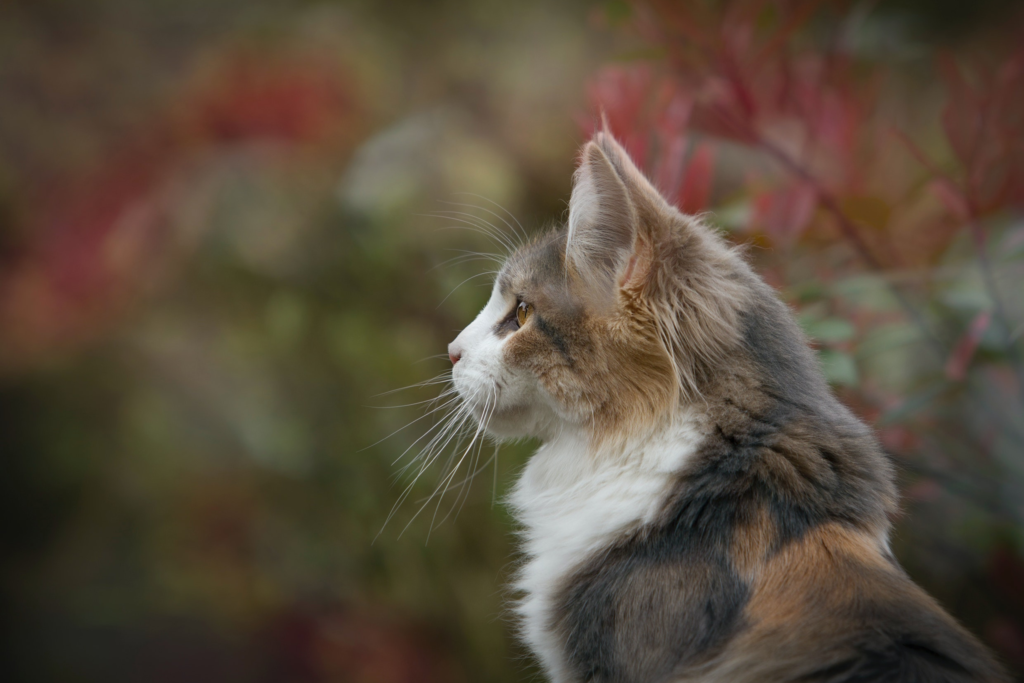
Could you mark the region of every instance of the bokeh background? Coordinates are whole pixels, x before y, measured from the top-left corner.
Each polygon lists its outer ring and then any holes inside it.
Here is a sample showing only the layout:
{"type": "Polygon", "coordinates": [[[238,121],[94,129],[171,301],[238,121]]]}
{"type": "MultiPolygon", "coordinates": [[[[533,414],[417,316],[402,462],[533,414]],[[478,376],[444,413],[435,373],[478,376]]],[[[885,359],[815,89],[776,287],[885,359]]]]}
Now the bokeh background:
{"type": "Polygon", "coordinates": [[[8,0],[0,4],[0,534],[4,680],[34,681],[325,681],[383,683],[538,680],[538,669],[515,640],[503,587],[514,567],[513,522],[500,502],[532,444],[480,450],[478,477],[464,463],[439,507],[431,495],[445,474],[443,457],[416,479],[418,442],[440,413],[419,420],[442,389],[446,344],[486,300],[492,264],[475,253],[497,253],[519,227],[539,231],[564,218],[575,152],[601,113],[667,196],[726,232],[795,309],[842,399],[876,428],[900,468],[903,500],[893,546],[907,570],[1021,675],[1024,657],[1024,19],[1013,1],[711,2],[400,2],[297,0],[8,0]]]}

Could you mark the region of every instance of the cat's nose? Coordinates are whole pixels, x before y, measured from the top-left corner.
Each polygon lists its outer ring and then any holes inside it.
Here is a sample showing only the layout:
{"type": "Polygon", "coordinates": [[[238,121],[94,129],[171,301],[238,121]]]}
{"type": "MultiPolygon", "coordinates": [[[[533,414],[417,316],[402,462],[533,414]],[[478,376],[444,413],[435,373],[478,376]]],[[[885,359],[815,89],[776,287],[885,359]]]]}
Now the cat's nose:
{"type": "Polygon", "coordinates": [[[461,359],[462,353],[461,349],[453,342],[448,346],[449,356],[453,366],[461,359]]]}

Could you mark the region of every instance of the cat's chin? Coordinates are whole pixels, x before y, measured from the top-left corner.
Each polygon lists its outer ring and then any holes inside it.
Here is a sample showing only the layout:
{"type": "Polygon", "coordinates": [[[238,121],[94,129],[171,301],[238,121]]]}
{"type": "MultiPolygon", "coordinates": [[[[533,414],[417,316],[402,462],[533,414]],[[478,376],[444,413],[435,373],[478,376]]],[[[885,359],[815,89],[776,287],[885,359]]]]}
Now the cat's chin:
{"type": "MultiPolygon", "coordinates": [[[[541,437],[549,431],[547,421],[542,416],[538,415],[536,409],[525,406],[514,406],[507,408],[500,408],[490,413],[484,423],[485,432],[491,437],[502,440],[535,437],[541,437]]],[[[483,416],[480,411],[474,409],[474,415],[479,423],[483,416]]]]}

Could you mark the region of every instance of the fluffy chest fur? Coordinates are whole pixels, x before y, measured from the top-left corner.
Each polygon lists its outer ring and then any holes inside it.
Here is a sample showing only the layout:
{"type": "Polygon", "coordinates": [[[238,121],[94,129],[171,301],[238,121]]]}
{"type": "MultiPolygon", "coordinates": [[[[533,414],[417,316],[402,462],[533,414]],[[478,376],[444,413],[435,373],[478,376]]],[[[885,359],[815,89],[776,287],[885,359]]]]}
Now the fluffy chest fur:
{"type": "Polygon", "coordinates": [[[521,595],[517,609],[522,621],[523,637],[538,655],[554,681],[565,680],[564,645],[554,633],[554,599],[574,571],[623,535],[653,519],[664,505],[675,477],[703,441],[694,418],[681,414],[672,424],[650,437],[595,453],[584,438],[569,434],[545,444],[534,455],[515,487],[511,501],[522,528],[523,548],[526,560],[514,585],[521,595]]]}

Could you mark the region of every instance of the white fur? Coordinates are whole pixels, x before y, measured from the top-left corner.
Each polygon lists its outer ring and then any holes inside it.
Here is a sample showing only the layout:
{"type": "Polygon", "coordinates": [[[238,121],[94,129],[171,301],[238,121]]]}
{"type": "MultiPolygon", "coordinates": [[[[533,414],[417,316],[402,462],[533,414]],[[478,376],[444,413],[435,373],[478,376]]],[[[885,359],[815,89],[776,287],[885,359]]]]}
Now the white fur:
{"type": "Polygon", "coordinates": [[[464,329],[451,344],[449,348],[450,353],[461,358],[453,368],[453,382],[462,397],[476,413],[477,417],[481,418],[486,398],[497,393],[505,371],[502,361],[502,351],[505,340],[498,338],[493,332],[493,327],[505,317],[514,303],[505,301],[496,282],[489,301],[469,326],[464,329]]]}
{"type": "Polygon", "coordinates": [[[504,347],[510,336],[499,338],[494,332],[494,327],[513,311],[517,301],[503,297],[496,282],[489,301],[470,325],[462,331],[449,347],[449,352],[460,357],[453,369],[453,383],[463,400],[494,437],[517,437],[525,435],[542,437],[550,433],[557,422],[557,407],[541,389],[536,377],[530,373],[507,367],[503,360],[504,347]]]}
{"type": "Polygon", "coordinates": [[[522,534],[526,559],[515,585],[522,595],[518,606],[524,639],[539,657],[554,683],[565,680],[563,656],[564,646],[551,630],[553,599],[566,578],[591,556],[637,526],[652,520],[664,503],[675,475],[683,468],[702,440],[694,420],[687,415],[680,415],[671,426],[649,437],[608,452],[592,452],[583,434],[567,433],[544,444],[531,459],[515,488],[511,500],[517,517],[524,527],[522,534]]]}

